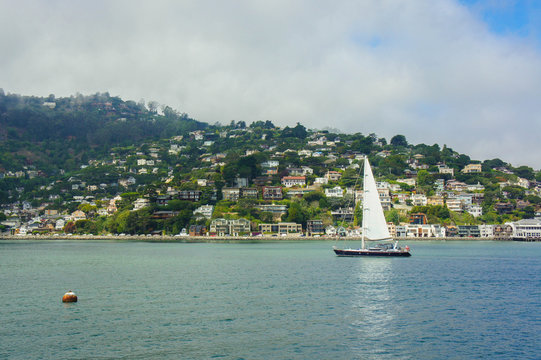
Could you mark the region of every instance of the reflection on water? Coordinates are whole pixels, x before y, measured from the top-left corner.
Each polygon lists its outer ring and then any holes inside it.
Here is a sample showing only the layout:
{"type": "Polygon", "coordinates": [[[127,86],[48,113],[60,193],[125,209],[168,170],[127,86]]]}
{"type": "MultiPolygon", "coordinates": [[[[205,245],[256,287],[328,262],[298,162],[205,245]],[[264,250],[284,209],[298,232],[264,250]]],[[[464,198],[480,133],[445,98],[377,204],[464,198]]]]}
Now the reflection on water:
{"type": "Polygon", "coordinates": [[[393,259],[367,258],[359,259],[355,281],[355,298],[353,296],[351,325],[358,334],[359,341],[358,348],[359,353],[364,355],[371,354],[375,357],[380,357],[384,355],[386,346],[399,340],[393,330],[393,322],[398,319],[401,309],[400,303],[393,298],[395,293],[392,288],[393,271],[393,259]]]}

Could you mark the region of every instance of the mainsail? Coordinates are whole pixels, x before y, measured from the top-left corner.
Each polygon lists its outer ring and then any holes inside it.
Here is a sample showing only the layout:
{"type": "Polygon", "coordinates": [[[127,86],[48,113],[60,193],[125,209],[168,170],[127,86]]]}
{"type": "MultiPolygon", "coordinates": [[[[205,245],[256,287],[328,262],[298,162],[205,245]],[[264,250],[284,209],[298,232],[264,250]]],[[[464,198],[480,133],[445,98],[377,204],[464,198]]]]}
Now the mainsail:
{"type": "Polygon", "coordinates": [[[364,249],[364,239],[373,241],[382,240],[390,240],[391,238],[384,215],[384,214],[376,184],[368,159],[365,156],[364,165],[363,198],[363,216],[362,221],[363,235],[362,237],[364,249]]]}

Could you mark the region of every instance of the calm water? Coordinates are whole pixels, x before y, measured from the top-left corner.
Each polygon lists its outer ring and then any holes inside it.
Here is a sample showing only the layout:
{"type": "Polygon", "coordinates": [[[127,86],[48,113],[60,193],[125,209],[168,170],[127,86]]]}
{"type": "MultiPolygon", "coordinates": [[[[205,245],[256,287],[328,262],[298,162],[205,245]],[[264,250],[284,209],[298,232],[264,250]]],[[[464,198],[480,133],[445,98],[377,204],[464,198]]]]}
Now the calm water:
{"type": "Polygon", "coordinates": [[[0,242],[0,358],[19,359],[80,359],[85,358],[168,359],[371,359],[540,359],[541,353],[541,243],[465,242],[409,242],[413,256],[405,259],[337,258],[331,251],[332,242],[290,242],[239,244],[203,244],[120,242],[83,242],[41,241],[37,242],[0,242]],[[71,288],[78,294],[79,303],[63,304],[60,297],[71,288]]]}

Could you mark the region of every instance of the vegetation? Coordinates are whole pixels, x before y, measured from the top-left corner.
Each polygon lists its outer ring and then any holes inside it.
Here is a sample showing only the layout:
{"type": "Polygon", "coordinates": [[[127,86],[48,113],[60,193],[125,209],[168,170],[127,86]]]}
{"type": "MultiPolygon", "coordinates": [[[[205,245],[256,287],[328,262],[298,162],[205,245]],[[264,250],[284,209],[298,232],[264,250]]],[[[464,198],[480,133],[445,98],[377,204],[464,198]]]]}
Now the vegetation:
{"type": "Polygon", "coordinates": [[[247,123],[232,121],[228,126],[203,124],[166,106],[159,111],[156,103],[126,101],[105,93],[88,96],[78,95],[67,98],[56,98],[53,94],[45,98],[0,93],[0,222],[15,218],[27,222],[37,215],[44,217],[41,226],[79,210],[85,214],[85,219],[67,220],[63,231],[78,234],[123,233],[128,234],[177,233],[191,225],[209,226],[213,218],[233,219],[244,218],[256,224],[284,221],[305,225],[309,219],[321,219],[325,225],[338,224],[355,227],[360,224],[362,213],[351,192],[360,188],[359,175],[362,156],[368,155],[378,180],[393,188],[391,206],[386,219],[396,224],[407,222],[409,213],[425,213],[429,223],[446,225],[498,223],[534,217],[541,204],[536,180],[541,180],[541,173],[527,166],[514,167],[499,159],[476,161],[443,145],[409,144],[404,135],[396,135],[387,141],[372,134],[344,134],[307,129],[299,123],[293,127],[277,128],[270,120],[247,123]],[[412,206],[413,196],[440,197],[443,201],[464,192],[468,198],[482,207],[483,215],[474,217],[466,211],[456,212],[443,205],[412,206]],[[283,186],[284,199],[275,201],[262,199],[261,186],[281,186],[282,177],[303,171],[310,190],[297,196],[283,186]],[[225,199],[224,189],[231,187],[257,189],[257,198],[243,197],[234,201],[225,199]],[[349,224],[332,216],[333,211],[354,208],[354,220],[349,224]],[[202,205],[214,205],[212,218],[197,217],[193,212],[202,205]],[[341,174],[338,180],[316,186],[316,179],[321,179],[330,171],[341,174]],[[462,170],[471,163],[481,163],[482,173],[466,173],[462,170]],[[284,205],[287,210],[282,213],[267,212],[262,205],[284,205]],[[325,190],[338,187],[344,191],[341,197],[326,196],[325,190]],[[198,198],[184,198],[181,192],[197,191],[198,198]],[[462,190],[449,189],[450,180],[461,183],[462,190]],[[148,202],[141,208],[136,208],[136,202],[142,199],[148,202]]]}

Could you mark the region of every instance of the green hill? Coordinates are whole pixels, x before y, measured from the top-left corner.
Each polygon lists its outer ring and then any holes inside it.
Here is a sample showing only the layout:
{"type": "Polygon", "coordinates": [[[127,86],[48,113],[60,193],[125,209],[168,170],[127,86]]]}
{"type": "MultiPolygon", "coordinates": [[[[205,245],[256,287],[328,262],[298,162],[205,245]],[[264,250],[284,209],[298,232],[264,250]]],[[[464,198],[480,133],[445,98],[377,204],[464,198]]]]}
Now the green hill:
{"type": "Polygon", "coordinates": [[[52,95],[46,98],[5,94],[0,90],[0,161],[1,167],[13,170],[20,169],[26,165],[32,165],[47,171],[55,171],[61,168],[68,170],[76,168],[80,162],[85,163],[86,159],[98,157],[107,153],[113,146],[123,146],[180,135],[193,130],[206,128],[207,124],[196,121],[166,106],[158,115],[156,103],[150,102],[146,108],[145,103],[137,103],[123,100],[118,97],[113,97],[106,93],[87,96],[79,95],[66,98],[56,98],[52,95]]]}

